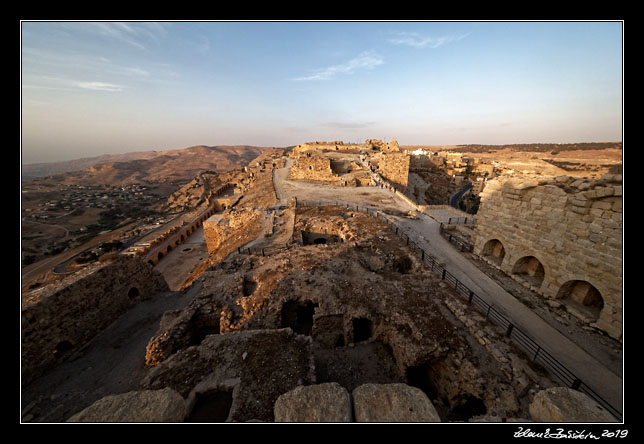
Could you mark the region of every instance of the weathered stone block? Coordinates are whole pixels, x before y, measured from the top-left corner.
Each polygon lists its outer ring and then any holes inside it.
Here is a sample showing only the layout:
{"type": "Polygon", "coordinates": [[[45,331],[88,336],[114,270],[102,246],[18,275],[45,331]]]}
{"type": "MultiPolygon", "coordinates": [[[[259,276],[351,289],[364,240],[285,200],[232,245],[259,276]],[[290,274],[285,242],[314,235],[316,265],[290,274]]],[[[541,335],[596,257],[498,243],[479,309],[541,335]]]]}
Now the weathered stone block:
{"type": "Polygon", "coordinates": [[[617,422],[616,418],[612,416],[609,412],[586,395],[580,392],[564,387],[554,387],[538,392],[529,407],[531,419],[536,422],[617,422]]]}
{"type": "Polygon", "coordinates": [[[351,398],[347,390],[336,382],[308,386],[300,386],[280,396],[275,403],[274,410],[275,422],[351,422],[352,418],[351,398]]]}
{"type": "Polygon", "coordinates": [[[438,414],[432,403],[420,389],[403,384],[365,384],[353,390],[354,414],[357,422],[441,422],[438,414]]]}
{"type": "Polygon", "coordinates": [[[610,210],[612,207],[612,203],[611,203],[607,201],[596,201],[592,203],[592,208],[597,208],[605,210],[610,210]]]}
{"type": "Polygon", "coordinates": [[[111,395],[98,400],[85,409],[69,418],[66,422],[136,422],[145,423],[168,422],[183,422],[186,414],[186,403],[182,396],[170,387],[159,390],[134,391],[118,395],[111,395]]]}

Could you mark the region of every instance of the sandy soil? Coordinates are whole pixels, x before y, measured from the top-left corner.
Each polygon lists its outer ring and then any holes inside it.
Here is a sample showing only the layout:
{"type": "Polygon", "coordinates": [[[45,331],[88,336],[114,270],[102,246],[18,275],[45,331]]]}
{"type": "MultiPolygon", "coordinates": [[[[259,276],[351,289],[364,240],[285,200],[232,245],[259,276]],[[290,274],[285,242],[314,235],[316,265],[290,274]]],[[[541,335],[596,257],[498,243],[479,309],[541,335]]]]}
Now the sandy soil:
{"type": "Polygon", "coordinates": [[[579,150],[563,151],[556,154],[549,152],[519,152],[509,149],[505,149],[487,153],[462,153],[474,157],[478,157],[488,162],[497,161],[505,168],[517,171],[531,171],[545,175],[550,175],[554,176],[565,175],[577,177],[599,177],[603,174],[607,173],[610,167],[622,164],[623,151],[618,149],[588,150],[579,150]],[[556,165],[566,166],[564,162],[571,163],[571,169],[565,169],[556,165]],[[546,161],[552,159],[553,163],[546,161]]]}

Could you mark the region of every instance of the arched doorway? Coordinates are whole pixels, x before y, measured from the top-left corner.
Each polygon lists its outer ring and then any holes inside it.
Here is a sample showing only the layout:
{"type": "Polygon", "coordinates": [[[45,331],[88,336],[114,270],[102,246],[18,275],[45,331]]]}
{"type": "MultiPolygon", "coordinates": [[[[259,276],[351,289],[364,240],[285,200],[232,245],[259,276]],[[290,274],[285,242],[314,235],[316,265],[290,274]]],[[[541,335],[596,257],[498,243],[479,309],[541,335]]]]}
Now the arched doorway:
{"type": "Polygon", "coordinates": [[[541,286],[545,276],[545,271],[541,262],[535,256],[524,256],[515,263],[512,271],[513,275],[531,286],[538,288],[541,286]]]}
{"type": "Polygon", "coordinates": [[[481,254],[488,260],[498,266],[500,266],[502,262],[505,255],[505,250],[502,243],[497,239],[492,239],[487,242],[484,246],[481,254]]]}
{"type": "Polygon", "coordinates": [[[565,304],[574,308],[582,312],[584,316],[593,322],[598,319],[604,306],[604,301],[599,291],[593,285],[586,281],[580,280],[571,280],[562,285],[557,294],[557,298],[562,300],[565,304]]]}

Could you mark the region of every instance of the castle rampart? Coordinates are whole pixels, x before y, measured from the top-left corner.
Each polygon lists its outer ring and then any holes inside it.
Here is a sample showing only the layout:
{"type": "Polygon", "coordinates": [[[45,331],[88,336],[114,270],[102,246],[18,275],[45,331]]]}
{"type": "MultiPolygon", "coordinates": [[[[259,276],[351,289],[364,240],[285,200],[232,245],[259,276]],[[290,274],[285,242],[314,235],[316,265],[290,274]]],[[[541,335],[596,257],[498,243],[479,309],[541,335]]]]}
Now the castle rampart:
{"type": "Polygon", "coordinates": [[[22,306],[22,373],[23,383],[27,383],[37,377],[75,351],[79,350],[97,334],[109,325],[128,309],[142,300],[152,297],[156,294],[169,290],[167,284],[161,274],[153,270],[152,266],[135,257],[121,255],[112,262],[88,267],[57,284],[52,284],[25,295],[22,306]]]}
{"type": "Polygon", "coordinates": [[[614,338],[621,339],[622,331],[622,184],[620,175],[606,175],[600,180],[581,179],[570,177],[502,177],[489,181],[481,196],[474,241],[474,252],[522,283],[549,299],[557,299],[565,302],[568,310],[593,326],[606,332],[614,338]]]}

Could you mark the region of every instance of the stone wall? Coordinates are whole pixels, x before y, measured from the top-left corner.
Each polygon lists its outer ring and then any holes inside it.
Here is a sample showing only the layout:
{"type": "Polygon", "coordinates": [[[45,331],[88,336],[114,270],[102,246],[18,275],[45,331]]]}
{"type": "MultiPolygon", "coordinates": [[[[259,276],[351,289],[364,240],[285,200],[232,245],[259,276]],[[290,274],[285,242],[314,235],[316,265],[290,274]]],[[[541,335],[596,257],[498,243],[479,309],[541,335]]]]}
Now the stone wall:
{"type": "Polygon", "coordinates": [[[154,271],[152,266],[135,257],[129,256],[120,256],[115,260],[107,264],[97,264],[62,281],[56,286],[48,286],[23,298],[22,315],[22,372],[23,384],[31,381],[65,358],[81,348],[128,309],[142,300],[168,290],[167,284],[160,273],[154,271]]]}
{"type": "Polygon", "coordinates": [[[293,152],[295,155],[299,155],[308,151],[322,150],[337,151],[343,151],[361,149],[366,148],[362,145],[358,144],[345,144],[341,141],[334,141],[330,142],[309,142],[295,146],[293,152]]]}
{"type": "Polygon", "coordinates": [[[522,283],[548,298],[567,302],[567,309],[593,326],[606,332],[614,338],[621,339],[622,331],[622,184],[620,175],[606,175],[600,180],[581,179],[569,177],[502,177],[489,181],[481,195],[481,203],[477,218],[474,241],[474,252],[522,283]]]}
{"type": "Polygon", "coordinates": [[[331,165],[331,159],[323,156],[308,156],[304,155],[296,158],[294,163],[290,170],[289,179],[300,180],[309,180],[339,183],[341,178],[332,172],[331,165]]]}
{"type": "Polygon", "coordinates": [[[221,215],[217,214],[203,222],[204,235],[208,251],[212,254],[221,248],[225,244],[233,245],[230,249],[231,253],[235,249],[252,240],[259,234],[257,227],[261,228],[261,223],[263,216],[261,212],[250,208],[232,209],[228,210],[221,215]],[[230,244],[237,238],[239,238],[239,242],[230,244]]]}
{"type": "Polygon", "coordinates": [[[410,164],[410,156],[403,153],[383,153],[378,162],[378,172],[386,179],[404,190],[405,190],[408,184],[408,180],[410,164]]]}
{"type": "Polygon", "coordinates": [[[399,145],[395,137],[394,137],[392,141],[387,143],[381,140],[377,139],[366,139],[363,148],[368,149],[383,151],[385,152],[400,151],[399,145]]]}

